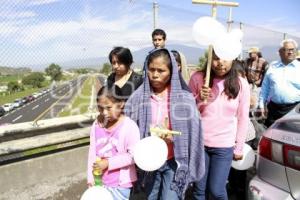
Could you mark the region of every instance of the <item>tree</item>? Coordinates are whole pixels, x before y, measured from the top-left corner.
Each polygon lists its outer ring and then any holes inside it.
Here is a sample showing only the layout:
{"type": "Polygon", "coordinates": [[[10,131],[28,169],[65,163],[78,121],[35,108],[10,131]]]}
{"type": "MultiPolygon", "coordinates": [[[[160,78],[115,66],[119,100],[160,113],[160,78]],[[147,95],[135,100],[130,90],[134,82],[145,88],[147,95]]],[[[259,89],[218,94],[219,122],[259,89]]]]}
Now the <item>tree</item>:
{"type": "Polygon", "coordinates": [[[79,74],[87,74],[89,72],[88,69],[84,68],[80,68],[82,69],[78,69],[75,71],[79,74]]]}
{"type": "Polygon", "coordinates": [[[21,89],[21,86],[15,81],[10,81],[7,85],[9,93],[10,92],[11,94],[11,92],[15,92],[21,89]]]}
{"type": "Polygon", "coordinates": [[[39,72],[34,72],[28,75],[23,78],[22,83],[25,85],[32,85],[34,87],[38,87],[38,88],[42,87],[42,83],[45,79],[43,75],[43,73],[39,72]]]}
{"type": "Polygon", "coordinates": [[[62,76],[62,74],[61,67],[59,65],[52,63],[52,64],[48,66],[45,70],[46,74],[50,76],[52,80],[58,81],[61,80],[62,76]]]}
{"type": "Polygon", "coordinates": [[[108,63],[104,63],[101,70],[100,69],[100,73],[107,75],[109,75],[111,73],[112,69],[111,65],[108,63]]]}

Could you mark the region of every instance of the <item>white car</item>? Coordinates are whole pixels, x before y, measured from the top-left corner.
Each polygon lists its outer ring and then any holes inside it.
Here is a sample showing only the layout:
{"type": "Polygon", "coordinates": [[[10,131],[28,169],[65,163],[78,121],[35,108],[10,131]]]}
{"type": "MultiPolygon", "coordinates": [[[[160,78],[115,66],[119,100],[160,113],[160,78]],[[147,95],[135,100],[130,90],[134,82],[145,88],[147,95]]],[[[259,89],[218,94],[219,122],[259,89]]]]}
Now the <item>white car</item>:
{"type": "Polygon", "coordinates": [[[35,99],[41,96],[42,94],[43,93],[35,92],[37,93],[33,93],[32,95],[35,99]]]}
{"type": "Polygon", "coordinates": [[[9,112],[14,109],[13,104],[11,103],[7,103],[2,106],[4,108],[5,112],[9,112]]]}
{"type": "Polygon", "coordinates": [[[20,107],[24,104],[22,100],[23,99],[16,99],[13,103],[13,108],[16,108],[20,107]]]}
{"type": "Polygon", "coordinates": [[[256,170],[257,168],[257,175],[249,182],[248,199],[263,200],[300,200],[300,104],[298,104],[291,112],[279,119],[268,129],[263,134],[260,140],[258,148],[257,163],[256,170]]]}

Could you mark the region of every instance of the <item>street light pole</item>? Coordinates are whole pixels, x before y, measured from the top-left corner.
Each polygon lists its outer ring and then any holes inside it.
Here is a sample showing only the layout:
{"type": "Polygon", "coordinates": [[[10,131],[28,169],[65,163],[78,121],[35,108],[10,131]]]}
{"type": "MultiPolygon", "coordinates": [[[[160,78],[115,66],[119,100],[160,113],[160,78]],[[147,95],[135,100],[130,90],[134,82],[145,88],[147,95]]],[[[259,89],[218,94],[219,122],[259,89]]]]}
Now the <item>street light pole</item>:
{"type": "Polygon", "coordinates": [[[158,3],[157,2],[153,2],[153,29],[156,29],[157,28],[157,24],[158,12],[158,3]]]}

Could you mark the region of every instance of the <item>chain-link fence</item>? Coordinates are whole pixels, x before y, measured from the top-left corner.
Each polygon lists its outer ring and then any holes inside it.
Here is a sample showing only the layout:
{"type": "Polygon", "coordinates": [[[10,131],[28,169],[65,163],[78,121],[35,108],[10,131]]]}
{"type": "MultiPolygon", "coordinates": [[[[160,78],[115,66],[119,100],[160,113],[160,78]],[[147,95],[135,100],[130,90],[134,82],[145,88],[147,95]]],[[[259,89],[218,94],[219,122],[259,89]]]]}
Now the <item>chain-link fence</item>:
{"type": "MultiPolygon", "coordinates": [[[[6,14],[1,16],[1,22],[0,41],[2,45],[0,52],[0,66],[27,66],[39,71],[52,62],[60,64],[64,68],[89,66],[100,67],[103,63],[108,62],[107,55],[114,46],[125,46],[130,48],[134,55],[135,67],[141,67],[147,52],[152,49],[151,34],[153,27],[153,2],[149,0],[132,1],[106,0],[97,3],[90,1],[53,1],[52,5],[44,6],[48,1],[7,1],[1,5],[1,13],[6,14]]],[[[192,36],[192,25],[197,19],[206,14],[163,4],[163,2],[158,4],[156,25],[167,32],[167,47],[181,51],[186,55],[188,63],[196,65],[205,48],[197,45],[192,36]]],[[[278,59],[278,49],[280,41],[285,37],[291,37],[300,43],[300,37],[293,36],[283,33],[277,32],[241,22],[236,22],[233,18],[232,28],[241,27],[244,33],[243,42],[243,57],[247,56],[246,50],[252,46],[258,46],[261,50],[264,57],[269,61],[278,59]]],[[[226,26],[226,20],[220,16],[219,20],[226,26]]]]}

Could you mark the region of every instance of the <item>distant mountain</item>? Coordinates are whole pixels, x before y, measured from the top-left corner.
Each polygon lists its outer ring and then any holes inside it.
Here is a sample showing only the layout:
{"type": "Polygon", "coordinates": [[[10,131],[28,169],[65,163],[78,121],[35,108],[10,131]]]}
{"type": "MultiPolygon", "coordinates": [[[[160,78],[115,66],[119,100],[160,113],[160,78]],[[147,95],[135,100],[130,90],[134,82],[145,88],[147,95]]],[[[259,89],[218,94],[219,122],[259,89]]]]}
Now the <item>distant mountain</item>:
{"type": "MultiPolygon", "coordinates": [[[[96,58],[80,59],[76,59],[65,62],[55,62],[59,65],[64,69],[88,68],[92,68],[97,70],[101,69],[104,63],[109,63],[108,57],[94,57],[96,58]]],[[[166,46],[169,50],[176,50],[182,52],[185,56],[188,64],[198,64],[200,57],[203,56],[205,49],[198,47],[194,47],[183,45],[175,44],[171,44],[166,46]]],[[[132,51],[134,61],[133,66],[135,68],[142,68],[145,59],[148,54],[154,47],[150,46],[136,51],[132,51]]],[[[278,46],[265,46],[260,49],[264,58],[269,62],[279,59],[278,50],[278,46]]],[[[50,64],[42,64],[38,65],[32,65],[31,68],[38,71],[43,71],[50,64]]],[[[248,53],[245,49],[243,52],[243,57],[244,59],[248,57],[248,53]]],[[[17,68],[12,68],[15,69],[17,68]]]]}
{"type": "MultiPolygon", "coordinates": [[[[170,50],[175,50],[179,51],[184,54],[184,55],[186,58],[188,64],[196,64],[199,62],[199,58],[204,54],[205,49],[181,45],[173,44],[175,45],[169,45],[165,47],[169,49],[170,50]]],[[[132,52],[134,60],[133,68],[134,67],[140,68],[143,66],[145,59],[148,54],[153,48],[154,47],[149,47],[133,52],[132,52]]]]}
{"type": "MultiPolygon", "coordinates": [[[[272,61],[279,60],[280,60],[280,55],[279,57],[278,51],[279,47],[277,46],[265,46],[261,48],[260,49],[260,50],[262,54],[263,58],[265,58],[270,64],[272,61]]],[[[248,52],[247,54],[247,49],[243,51],[243,59],[245,59],[249,57],[248,52]]]]}
{"type": "Polygon", "coordinates": [[[20,75],[28,73],[32,72],[31,71],[31,69],[26,67],[15,68],[11,67],[1,67],[0,65],[0,75],[20,75]]]}
{"type": "MultiPolygon", "coordinates": [[[[104,63],[109,63],[109,61],[108,57],[98,57],[100,58],[78,59],[62,63],[58,63],[59,65],[65,69],[74,68],[83,68],[81,67],[95,68],[100,69],[104,63]]],[[[182,45],[168,45],[167,48],[171,50],[176,50],[182,52],[185,56],[187,60],[187,63],[192,64],[197,64],[200,56],[201,57],[203,55],[204,49],[198,48],[182,45]]],[[[152,46],[148,47],[135,51],[132,52],[134,61],[133,66],[135,68],[142,68],[144,62],[146,57],[148,54],[153,48],[152,46]]]]}

